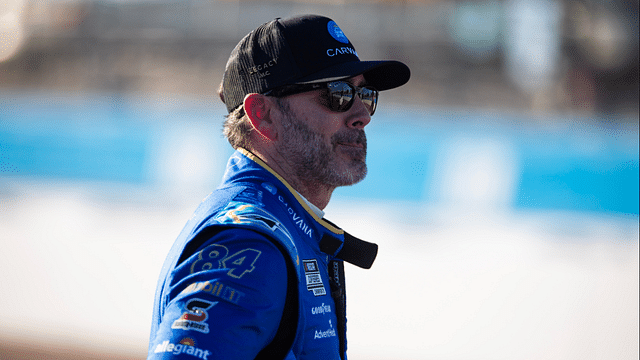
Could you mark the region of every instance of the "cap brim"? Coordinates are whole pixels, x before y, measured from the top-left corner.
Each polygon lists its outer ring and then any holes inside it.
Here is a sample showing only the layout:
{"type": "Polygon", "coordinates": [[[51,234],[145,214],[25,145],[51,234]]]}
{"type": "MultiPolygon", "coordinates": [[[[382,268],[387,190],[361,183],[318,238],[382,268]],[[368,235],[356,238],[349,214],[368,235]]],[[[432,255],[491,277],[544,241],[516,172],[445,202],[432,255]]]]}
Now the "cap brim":
{"type": "Polygon", "coordinates": [[[341,80],[363,74],[366,80],[367,84],[375,88],[380,91],[392,89],[403,85],[408,82],[410,75],[410,70],[404,63],[397,61],[390,60],[388,61],[360,61],[343,63],[329,67],[308,76],[299,79],[294,83],[301,84],[324,82],[341,80]]]}

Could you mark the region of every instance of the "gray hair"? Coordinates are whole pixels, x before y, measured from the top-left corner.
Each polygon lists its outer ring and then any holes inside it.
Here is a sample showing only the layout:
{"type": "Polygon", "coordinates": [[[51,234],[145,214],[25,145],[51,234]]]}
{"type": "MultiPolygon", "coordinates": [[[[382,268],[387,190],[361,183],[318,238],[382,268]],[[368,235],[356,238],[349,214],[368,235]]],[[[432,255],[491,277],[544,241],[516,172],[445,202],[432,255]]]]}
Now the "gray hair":
{"type": "MultiPolygon", "coordinates": [[[[234,149],[241,148],[252,150],[250,139],[250,136],[253,130],[254,130],[247,117],[243,105],[241,105],[226,116],[223,126],[223,134],[234,149]]],[[[288,113],[291,111],[288,102],[283,98],[276,98],[276,103],[282,112],[288,113]]]]}
{"type": "Polygon", "coordinates": [[[253,130],[253,128],[246,116],[244,108],[242,105],[226,116],[226,119],[223,125],[223,134],[234,149],[240,148],[251,149],[250,144],[250,135],[253,130]]]}

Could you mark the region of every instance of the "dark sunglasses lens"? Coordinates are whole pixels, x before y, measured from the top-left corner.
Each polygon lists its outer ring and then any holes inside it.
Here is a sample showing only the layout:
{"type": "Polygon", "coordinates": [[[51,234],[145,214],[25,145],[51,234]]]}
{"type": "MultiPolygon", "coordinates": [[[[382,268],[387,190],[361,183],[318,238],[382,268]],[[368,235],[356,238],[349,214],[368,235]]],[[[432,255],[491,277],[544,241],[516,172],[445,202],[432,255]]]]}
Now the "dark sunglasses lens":
{"type": "Polygon", "coordinates": [[[377,103],[378,94],[377,90],[372,89],[368,88],[361,88],[359,95],[361,99],[368,111],[370,115],[373,115],[376,109],[377,103]]]}
{"type": "MultiPolygon", "coordinates": [[[[353,103],[356,90],[356,88],[347,82],[339,81],[334,82],[327,83],[330,95],[330,107],[332,111],[343,112],[348,111],[351,107],[353,103]]],[[[376,109],[378,96],[378,91],[372,88],[365,88],[367,87],[357,90],[357,94],[361,99],[368,111],[370,115],[373,115],[376,109]]]]}
{"type": "Polygon", "coordinates": [[[330,95],[330,99],[331,109],[335,111],[342,112],[347,111],[350,107],[353,100],[353,95],[354,89],[348,84],[344,82],[333,82],[328,84],[330,95]]]}

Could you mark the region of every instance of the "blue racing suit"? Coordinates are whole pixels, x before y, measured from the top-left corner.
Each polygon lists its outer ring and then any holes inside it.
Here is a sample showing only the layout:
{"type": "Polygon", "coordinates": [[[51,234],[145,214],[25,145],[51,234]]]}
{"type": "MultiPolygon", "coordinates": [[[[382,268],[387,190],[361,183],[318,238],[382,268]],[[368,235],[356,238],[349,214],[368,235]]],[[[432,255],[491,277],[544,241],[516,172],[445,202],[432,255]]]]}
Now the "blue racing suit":
{"type": "Polygon", "coordinates": [[[259,159],[247,151],[239,148],[230,159],[221,185],[201,203],[173,245],[162,268],[156,292],[148,353],[148,359],[285,359],[289,360],[316,359],[346,359],[346,325],[343,260],[365,268],[370,268],[377,253],[377,246],[355,238],[316,214],[305,200],[278,175],[259,159]]]}

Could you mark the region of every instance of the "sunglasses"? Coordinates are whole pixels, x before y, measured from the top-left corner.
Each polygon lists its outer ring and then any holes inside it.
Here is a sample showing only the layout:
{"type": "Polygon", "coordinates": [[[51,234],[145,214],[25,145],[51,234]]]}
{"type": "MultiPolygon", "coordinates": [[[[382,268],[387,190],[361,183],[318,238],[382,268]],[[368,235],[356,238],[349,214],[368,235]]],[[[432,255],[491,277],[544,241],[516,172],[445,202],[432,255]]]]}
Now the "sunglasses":
{"type": "Polygon", "coordinates": [[[376,109],[379,92],[372,87],[367,86],[363,87],[356,86],[344,81],[333,81],[333,82],[310,84],[304,84],[286,85],[269,91],[263,94],[269,96],[282,97],[299,93],[321,89],[328,89],[328,97],[325,105],[331,110],[335,112],[346,112],[351,108],[355,100],[355,94],[360,98],[368,111],[369,115],[373,115],[376,109]]]}

